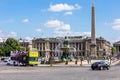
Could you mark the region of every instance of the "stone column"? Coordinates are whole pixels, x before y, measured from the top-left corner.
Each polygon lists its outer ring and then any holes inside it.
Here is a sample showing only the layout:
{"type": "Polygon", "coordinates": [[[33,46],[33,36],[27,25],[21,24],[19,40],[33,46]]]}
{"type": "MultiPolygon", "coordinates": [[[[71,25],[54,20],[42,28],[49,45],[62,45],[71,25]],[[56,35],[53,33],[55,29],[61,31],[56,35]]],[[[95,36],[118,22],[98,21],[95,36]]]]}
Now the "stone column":
{"type": "Polygon", "coordinates": [[[95,29],[95,10],[94,3],[92,3],[92,15],[91,19],[92,17],[91,22],[91,55],[96,55],[96,38],[95,34],[96,36],[95,29]]]}

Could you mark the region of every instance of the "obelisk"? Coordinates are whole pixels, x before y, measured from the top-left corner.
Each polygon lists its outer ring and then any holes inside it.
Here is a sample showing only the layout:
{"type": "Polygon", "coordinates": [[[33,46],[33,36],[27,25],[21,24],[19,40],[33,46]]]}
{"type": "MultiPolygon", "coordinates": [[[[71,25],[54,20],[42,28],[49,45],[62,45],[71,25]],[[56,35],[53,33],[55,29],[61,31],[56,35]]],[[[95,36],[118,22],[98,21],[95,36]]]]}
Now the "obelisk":
{"type": "Polygon", "coordinates": [[[93,2],[92,5],[92,11],[91,24],[91,55],[96,55],[96,37],[95,24],[95,7],[93,2]]]}

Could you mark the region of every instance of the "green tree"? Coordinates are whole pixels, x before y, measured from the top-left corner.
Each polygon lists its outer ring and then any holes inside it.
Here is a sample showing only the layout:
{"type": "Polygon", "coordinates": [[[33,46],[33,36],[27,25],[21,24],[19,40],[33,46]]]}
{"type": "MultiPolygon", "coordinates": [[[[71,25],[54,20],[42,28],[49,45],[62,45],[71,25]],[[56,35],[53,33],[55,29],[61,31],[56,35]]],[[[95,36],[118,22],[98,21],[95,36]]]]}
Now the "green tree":
{"type": "Polygon", "coordinates": [[[8,38],[5,43],[5,45],[7,45],[11,46],[14,50],[18,49],[18,48],[20,45],[19,41],[13,38],[8,38]]]}
{"type": "Polygon", "coordinates": [[[115,47],[112,47],[112,55],[116,54],[117,51],[115,47]]]}
{"type": "Polygon", "coordinates": [[[18,50],[19,52],[20,48],[20,44],[19,41],[13,38],[8,38],[5,43],[4,47],[4,51],[7,56],[9,56],[11,51],[15,51],[18,50]]]}
{"type": "Polygon", "coordinates": [[[3,46],[0,46],[0,55],[2,55],[2,57],[5,53],[4,54],[4,50],[3,46]]]}
{"type": "Polygon", "coordinates": [[[20,49],[17,51],[26,51],[26,48],[21,46],[20,45],[18,49],[20,49]]]}

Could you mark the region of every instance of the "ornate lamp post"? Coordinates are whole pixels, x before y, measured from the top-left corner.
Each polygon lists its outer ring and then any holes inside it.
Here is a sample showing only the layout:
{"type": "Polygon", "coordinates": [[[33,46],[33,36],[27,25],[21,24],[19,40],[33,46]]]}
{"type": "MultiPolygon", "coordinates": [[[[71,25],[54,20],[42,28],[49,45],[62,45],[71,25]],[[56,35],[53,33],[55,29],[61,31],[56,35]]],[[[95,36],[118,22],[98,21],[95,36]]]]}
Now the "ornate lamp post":
{"type": "Polygon", "coordinates": [[[80,66],[82,66],[83,56],[82,52],[81,54],[80,61],[80,66]]]}
{"type": "Polygon", "coordinates": [[[76,56],[75,64],[77,64],[79,58],[79,54],[77,52],[77,58],[76,56]]]}
{"type": "Polygon", "coordinates": [[[50,66],[53,66],[53,52],[51,52],[50,57],[50,66]]]}

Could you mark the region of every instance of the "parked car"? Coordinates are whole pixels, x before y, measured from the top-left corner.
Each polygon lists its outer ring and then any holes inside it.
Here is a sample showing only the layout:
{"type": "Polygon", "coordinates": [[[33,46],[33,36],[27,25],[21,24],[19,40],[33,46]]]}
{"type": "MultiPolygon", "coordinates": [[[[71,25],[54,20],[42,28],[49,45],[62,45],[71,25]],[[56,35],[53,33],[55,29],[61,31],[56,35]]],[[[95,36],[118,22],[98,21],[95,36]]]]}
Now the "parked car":
{"type": "Polygon", "coordinates": [[[99,62],[94,62],[91,66],[92,71],[93,70],[97,70],[95,69],[100,70],[106,69],[109,70],[110,66],[109,62],[105,61],[97,61],[99,62]]]}
{"type": "Polygon", "coordinates": [[[15,66],[20,65],[17,61],[8,59],[7,61],[7,65],[11,65],[15,66]]]}
{"type": "Polygon", "coordinates": [[[5,62],[9,61],[8,60],[8,58],[6,58],[2,61],[5,62]]]}
{"type": "Polygon", "coordinates": [[[58,57],[54,57],[54,61],[59,62],[60,61],[58,57]]]}
{"type": "Polygon", "coordinates": [[[8,61],[6,60],[10,59],[6,57],[2,57],[1,60],[1,61],[6,62],[8,61]]]}
{"type": "Polygon", "coordinates": [[[1,58],[1,62],[2,61],[6,58],[2,57],[4,58],[1,58]]]}

